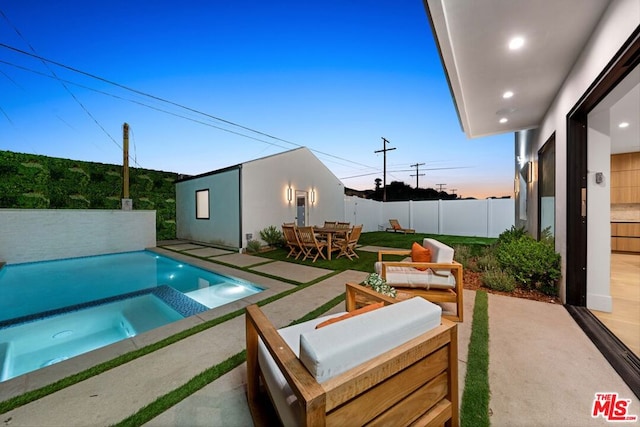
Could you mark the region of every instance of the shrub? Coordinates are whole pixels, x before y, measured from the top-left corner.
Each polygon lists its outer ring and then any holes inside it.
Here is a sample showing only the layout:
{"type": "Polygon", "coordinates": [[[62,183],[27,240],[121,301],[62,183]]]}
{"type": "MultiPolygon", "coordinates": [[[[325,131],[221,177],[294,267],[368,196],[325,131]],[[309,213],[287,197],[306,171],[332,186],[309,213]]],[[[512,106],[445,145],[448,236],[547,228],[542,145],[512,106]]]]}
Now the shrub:
{"type": "Polygon", "coordinates": [[[519,227],[512,226],[510,229],[506,230],[500,234],[496,243],[497,246],[516,240],[518,240],[524,237],[528,236],[526,232],[524,227],[519,227]]]}
{"type": "Polygon", "coordinates": [[[494,269],[485,272],[482,276],[482,281],[483,285],[491,289],[499,291],[512,292],[516,287],[516,282],[512,275],[500,269],[494,269]]]}
{"type": "Polygon", "coordinates": [[[516,239],[506,239],[496,245],[495,254],[500,266],[507,272],[512,274],[518,282],[529,288],[535,288],[548,295],[557,295],[557,281],[560,277],[560,255],[555,252],[553,247],[547,243],[538,241],[527,235],[516,239]]]}
{"type": "Polygon", "coordinates": [[[470,247],[466,245],[458,245],[454,247],[455,261],[459,262],[465,269],[470,268],[473,261],[473,257],[472,252],[470,247]]]}
{"type": "Polygon", "coordinates": [[[486,249],[476,260],[476,270],[482,272],[487,272],[499,269],[500,265],[492,249],[486,249]]]}
{"type": "Polygon", "coordinates": [[[284,247],[284,238],[282,232],[275,226],[272,225],[267,227],[260,231],[260,238],[270,246],[284,247]]]}
{"type": "Polygon", "coordinates": [[[551,227],[550,226],[545,228],[541,231],[540,240],[548,244],[553,245],[554,245],[554,236],[551,231],[551,227]]]}
{"type": "Polygon", "coordinates": [[[247,252],[252,253],[256,253],[260,251],[261,247],[262,246],[260,242],[256,240],[249,240],[247,243],[247,252]]]}

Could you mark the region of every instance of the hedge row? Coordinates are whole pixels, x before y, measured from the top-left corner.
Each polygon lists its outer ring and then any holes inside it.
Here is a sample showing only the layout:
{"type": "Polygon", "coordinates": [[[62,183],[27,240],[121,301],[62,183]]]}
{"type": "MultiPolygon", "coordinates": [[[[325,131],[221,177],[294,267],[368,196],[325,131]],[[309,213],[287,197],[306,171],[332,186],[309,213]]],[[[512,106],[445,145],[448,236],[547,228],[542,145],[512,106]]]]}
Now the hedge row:
{"type": "MultiPolygon", "coordinates": [[[[120,209],[122,194],[122,166],[72,160],[4,151],[0,151],[0,208],[85,209],[120,209]]],[[[130,197],[133,201],[133,209],[154,209],[157,213],[157,240],[175,238],[176,229],[175,182],[177,178],[176,173],[135,168],[130,168],[130,197]]]]}

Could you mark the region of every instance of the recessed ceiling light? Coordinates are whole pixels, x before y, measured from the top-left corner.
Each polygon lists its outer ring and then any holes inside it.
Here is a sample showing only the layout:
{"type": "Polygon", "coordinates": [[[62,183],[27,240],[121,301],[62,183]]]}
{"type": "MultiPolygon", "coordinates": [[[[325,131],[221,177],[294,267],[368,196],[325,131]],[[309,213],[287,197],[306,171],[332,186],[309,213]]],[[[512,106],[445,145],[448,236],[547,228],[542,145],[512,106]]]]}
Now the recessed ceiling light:
{"type": "Polygon", "coordinates": [[[505,92],[504,92],[502,96],[504,99],[508,99],[512,97],[513,97],[514,93],[511,91],[507,91],[505,92]]]}
{"type": "Polygon", "coordinates": [[[630,125],[629,124],[628,122],[623,122],[619,123],[618,127],[621,128],[626,128],[630,125]]]}
{"type": "Polygon", "coordinates": [[[508,123],[508,119],[505,117],[501,117],[503,118],[500,118],[499,122],[502,124],[506,123],[507,121],[508,123]]]}
{"type": "Polygon", "coordinates": [[[514,50],[520,49],[524,44],[524,37],[518,37],[520,36],[512,38],[509,42],[509,49],[514,50]]]}

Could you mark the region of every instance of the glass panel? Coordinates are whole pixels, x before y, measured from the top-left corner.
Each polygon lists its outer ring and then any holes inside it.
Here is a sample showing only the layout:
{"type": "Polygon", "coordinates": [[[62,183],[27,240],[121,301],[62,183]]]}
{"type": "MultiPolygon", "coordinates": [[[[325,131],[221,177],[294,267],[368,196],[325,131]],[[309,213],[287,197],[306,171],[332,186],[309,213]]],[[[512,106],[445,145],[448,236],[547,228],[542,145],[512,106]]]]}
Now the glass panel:
{"type": "Polygon", "coordinates": [[[522,170],[518,175],[518,179],[519,209],[518,208],[519,214],[519,219],[525,221],[527,220],[527,196],[528,198],[527,189],[527,184],[525,176],[523,176],[522,170]]]}
{"type": "Polygon", "coordinates": [[[306,194],[296,194],[296,214],[297,222],[296,222],[298,226],[306,226],[306,194]]]}
{"type": "Polygon", "coordinates": [[[540,212],[539,219],[539,239],[546,238],[554,240],[555,234],[555,134],[545,144],[539,152],[539,171],[538,169],[539,181],[538,188],[540,212]]]}
{"type": "Polygon", "coordinates": [[[200,190],[196,191],[196,219],[209,219],[209,190],[208,189],[204,190],[200,190]]]}

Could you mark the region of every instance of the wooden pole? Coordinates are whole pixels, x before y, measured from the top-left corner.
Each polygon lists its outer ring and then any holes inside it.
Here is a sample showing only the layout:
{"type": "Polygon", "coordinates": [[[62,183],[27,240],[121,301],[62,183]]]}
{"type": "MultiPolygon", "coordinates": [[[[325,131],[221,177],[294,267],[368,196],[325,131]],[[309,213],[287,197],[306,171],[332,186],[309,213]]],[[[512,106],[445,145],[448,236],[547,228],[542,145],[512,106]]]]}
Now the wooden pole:
{"type": "Polygon", "coordinates": [[[125,122],[123,126],[123,199],[129,199],[129,125],[125,122]]]}
{"type": "Polygon", "coordinates": [[[377,153],[382,152],[383,154],[383,202],[386,202],[386,152],[389,151],[397,149],[395,148],[386,148],[386,144],[389,142],[386,138],[382,137],[383,145],[383,149],[381,150],[374,151],[374,153],[377,153]]]}

